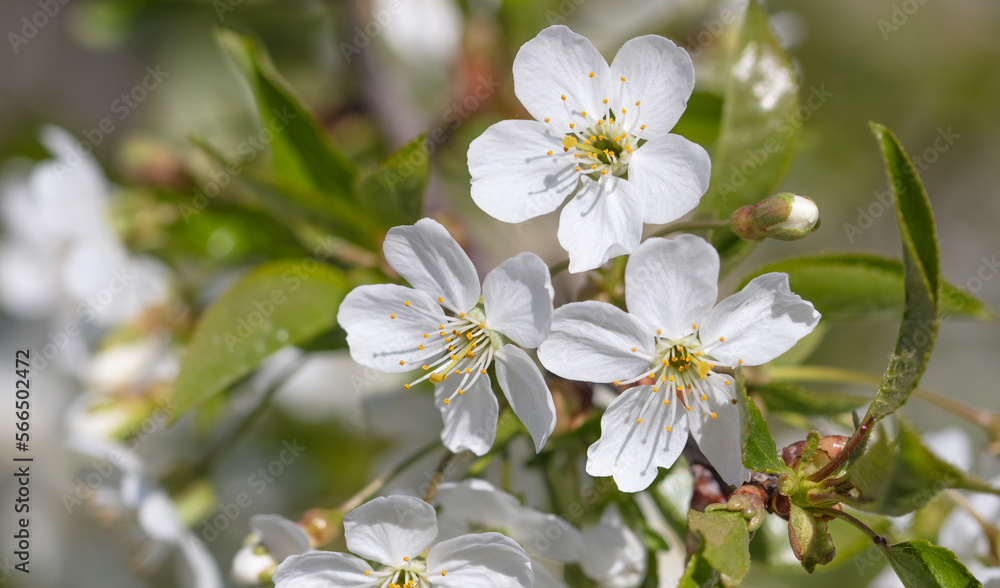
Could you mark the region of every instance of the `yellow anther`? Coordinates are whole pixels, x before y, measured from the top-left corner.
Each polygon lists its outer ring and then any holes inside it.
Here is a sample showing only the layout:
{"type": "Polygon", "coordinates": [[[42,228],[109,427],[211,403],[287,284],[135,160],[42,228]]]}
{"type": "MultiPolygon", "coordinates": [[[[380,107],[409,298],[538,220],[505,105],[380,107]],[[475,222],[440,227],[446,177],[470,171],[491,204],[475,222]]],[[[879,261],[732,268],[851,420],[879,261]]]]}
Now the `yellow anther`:
{"type": "Polygon", "coordinates": [[[622,108],[621,111],[623,115],[627,112],[625,108],[622,108]]]}
{"type": "Polygon", "coordinates": [[[408,307],[411,305],[410,301],[404,301],[404,305],[408,307]]]}
{"type": "Polygon", "coordinates": [[[595,165],[594,163],[591,167],[591,169],[596,169],[597,167],[596,163],[595,165]]]}
{"type": "Polygon", "coordinates": [[[640,101],[636,101],[635,104],[637,106],[641,105],[640,104],[640,101]]]}
{"type": "Polygon", "coordinates": [[[448,349],[449,351],[453,351],[454,349],[454,345],[449,345],[448,349]]]}
{"type": "Polygon", "coordinates": [[[581,114],[584,117],[588,116],[587,115],[586,111],[582,111],[581,114]]]}
{"type": "Polygon", "coordinates": [[[672,431],[672,427],[670,426],[668,426],[665,428],[667,432],[671,432],[672,431]]]}
{"type": "Polygon", "coordinates": [[[657,392],[658,391],[658,387],[654,386],[652,389],[653,392],[657,392]]]}
{"type": "Polygon", "coordinates": [[[638,418],[637,420],[637,424],[641,424],[643,420],[642,418],[638,418]]]}
{"type": "Polygon", "coordinates": [[[394,313],[391,313],[390,315],[390,319],[394,319],[396,318],[394,313]]]}
{"type": "Polygon", "coordinates": [[[463,318],[465,317],[465,313],[463,312],[464,313],[460,313],[459,318],[463,318]]]}
{"type": "Polygon", "coordinates": [[[691,411],[693,409],[689,406],[685,406],[685,407],[687,411],[691,411]]]}
{"type": "Polygon", "coordinates": [[[370,575],[370,571],[369,570],[365,570],[364,573],[365,577],[366,576],[370,575]]]}
{"type": "Polygon", "coordinates": [[[576,168],[575,166],[575,171],[580,172],[578,171],[582,171],[582,168],[578,166],[576,168]]]}
{"type": "Polygon", "coordinates": [[[590,72],[589,75],[590,78],[594,78],[595,76],[595,72],[590,72]]]}
{"type": "Polygon", "coordinates": [[[544,118],[544,122],[548,123],[550,122],[550,118],[544,118]]]}
{"type": "Polygon", "coordinates": [[[606,98],[604,99],[603,100],[603,104],[607,104],[608,103],[608,99],[606,98]]]}
{"type": "Polygon", "coordinates": [[[607,175],[608,171],[609,170],[605,169],[601,171],[602,175],[607,175]]]}
{"type": "Polygon", "coordinates": [[[429,368],[429,366],[425,364],[422,367],[423,370],[428,370],[429,368]]]}
{"type": "Polygon", "coordinates": [[[461,396],[462,395],[464,395],[464,391],[460,389],[458,389],[457,394],[461,396]]]}
{"type": "Polygon", "coordinates": [[[404,562],[408,562],[409,561],[409,557],[408,556],[404,556],[403,558],[404,562]]]}
{"type": "Polygon", "coordinates": [[[662,331],[659,329],[657,329],[657,335],[661,335],[662,331]]]}
{"type": "Polygon", "coordinates": [[[632,347],[631,350],[632,352],[636,352],[637,350],[637,348],[636,347],[632,347]]]}
{"type": "Polygon", "coordinates": [[[450,403],[449,399],[445,399],[444,398],[443,403],[447,405],[448,404],[450,403]]]}
{"type": "Polygon", "coordinates": [[[430,337],[429,334],[425,333],[423,335],[424,338],[428,338],[430,337]]]}
{"type": "Polygon", "coordinates": [[[550,149],[547,153],[548,157],[549,156],[553,155],[553,151],[551,150],[550,149]]]}
{"type": "Polygon", "coordinates": [[[615,387],[616,386],[620,385],[620,381],[619,380],[615,380],[614,383],[615,387]]]}
{"type": "Polygon", "coordinates": [[[468,374],[472,373],[471,372],[471,368],[466,368],[466,369],[465,373],[468,374]]]}
{"type": "Polygon", "coordinates": [[[673,382],[675,377],[671,376],[669,377],[669,381],[673,382]]]}
{"type": "Polygon", "coordinates": [[[717,417],[717,413],[716,412],[712,412],[711,414],[711,418],[714,419],[718,418],[717,417]]]}
{"type": "Polygon", "coordinates": [[[577,143],[577,137],[570,135],[568,135],[563,138],[562,142],[565,149],[572,148],[576,147],[577,143]]]}
{"type": "Polygon", "coordinates": [[[621,82],[625,82],[626,80],[627,79],[623,76],[622,78],[621,76],[621,82]]]}
{"type": "Polygon", "coordinates": [[[438,303],[442,303],[444,302],[443,297],[438,297],[437,299],[438,303]]]}
{"type": "Polygon", "coordinates": [[[670,401],[670,399],[669,398],[665,398],[663,402],[664,405],[669,405],[670,401]]]}
{"type": "Polygon", "coordinates": [[[699,328],[698,327],[698,324],[692,324],[692,328],[695,329],[699,328]]]}
{"type": "Polygon", "coordinates": [[[400,360],[399,363],[400,366],[406,365],[405,364],[404,360],[400,360]]]}
{"type": "Polygon", "coordinates": [[[573,129],[575,128],[575,124],[574,123],[570,123],[569,126],[572,130],[573,129]]]}
{"type": "Polygon", "coordinates": [[[488,372],[487,371],[485,368],[480,370],[480,373],[484,375],[488,372]]]}
{"type": "Polygon", "coordinates": [[[738,365],[742,365],[743,361],[744,360],[740,359],[738,361],[738,365]]]}
{"type": "Polygon", "coordinates": [[[726,380],[725,383],[725,385],[729,386],[731,382],[728,380],[726,380]]]}
{"type": "Polygon", "coordinates": [[[565,101],[567,99],[565,95],[561,95],[561,100],[565,101]]]}
{"type": "Polygon", "coordinates": [[[724,337],[720,337],[719,340],[721,342],[723,342],[725,340],[724,337]]]}
{"type": "Polygon", "coordinates": [[[408,390],[409,388],[410,390],[410,384],[404,384],[404,388],[408,390]]]}
{"type": "Polygon", "coordinates": [[[646,127],[646,125],[641,125],[640,128],[640,130],[644,130],[646,127]]]}
{"type": "Polygon", "coordinates": [[[444,576],[445,576],[447,572],[445,571],[447,570],[442,570],[441,575],[444,576]]]}
{"type": "Polygon", "coordinates": [[[707,395],[702,394],[704,395],[701,396],[701,400],[703,401],[707,400],[707,395]]]}

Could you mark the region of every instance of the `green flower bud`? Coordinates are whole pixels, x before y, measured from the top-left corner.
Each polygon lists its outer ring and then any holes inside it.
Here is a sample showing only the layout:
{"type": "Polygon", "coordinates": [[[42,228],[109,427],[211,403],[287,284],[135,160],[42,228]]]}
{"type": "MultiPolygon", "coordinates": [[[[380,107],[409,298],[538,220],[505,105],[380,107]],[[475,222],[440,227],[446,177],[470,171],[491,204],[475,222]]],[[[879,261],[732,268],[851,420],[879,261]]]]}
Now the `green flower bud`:
{"type": "Polygon", "coordinates": [[[819,226],[819,212],[815,202],[806,197],[788,193],[780,193],[768,197],[755,205],[750,205],[739,208],[731,216],[731,229],[742,239],[750,241],[758,241],[768,238],[783,240],[795,240],[803,238],[819,226]]]}

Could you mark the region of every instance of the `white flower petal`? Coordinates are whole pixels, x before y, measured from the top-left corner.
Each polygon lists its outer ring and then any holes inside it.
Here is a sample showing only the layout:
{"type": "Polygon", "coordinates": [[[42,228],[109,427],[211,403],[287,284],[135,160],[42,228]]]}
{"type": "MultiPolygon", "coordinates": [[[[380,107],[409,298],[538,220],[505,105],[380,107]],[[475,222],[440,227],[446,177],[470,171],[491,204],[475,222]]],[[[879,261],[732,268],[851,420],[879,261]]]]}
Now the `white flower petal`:
{"type": "Polygon", "coordinates": [[[711,350],[706,350],[722,365],[736,366],[741,359],[743,365],[755,366],[769,362],[792,348],[798,340],[811,332],[820,321],[820,315],[811,304],[790,291],[787,274],[780,273],[770,273],[755,278],[740,291],[719,303],[704,320],[700,333],[701,340],[711,350]]]}
{"type": "Polygon", "coordinates": [[[245,586],[257,586],[264,583],[263,578],[272,576],[278,564],[274,557],[268,553],[257,553],[258,544],[250,543],[240,548],[234,556],[230,571],[230,575],[236,585],[245,586]]]}
{"type": "Polygon", "coordinates": [[[630,253],[640,243],[642,228],[642,204],[633,185],[626,180],[606,174],[599,180],[583,179],[577,191],[561,212],[557,236],[562,247],[568,251],[570,260],[569,272],[574,273],[598,268],[613,257],[630,253]]]}
{"type": "Polygon", "coordinates": [[[466,312],[478,303],[481,291],[479,278],[473,263],[461,247],[442,225],[432,219],[424,218],[413,225],[393,227],[387,234],[383,246],[383,252],[388,263],[415,288],[428,294],[435,299],[440,298],[443,305],[457,313],[466,312]]]}
{"type": "Polygon", "coordinates": [[[173,543],[178,541],[184,536],[185,528],[172,501],[166,493],[161,491],[154,491],[144,498],[139,506],[138,515],[139,524],[143,531],[152,539],[173,543]]]}
{"type": "Polygon", "coordinates": [[[450,588],[532,588],[533,576],[529,557],[516,542],[498,533],[485,533],[461,536],[438,544],[431,548],[427,558],[427,575],[435,587],[450,588]]]}
{"type": "Polygon", "coordinates": [[[599,582],[603,588],[635,588],[641,583],[645,576],[647,565],[647,552],[641,538],[627,527],[616,504],[613,503],[605,509],[598,525],[586,527],[582,531],[586,546],[586,551],[580,562],[583,572],[589,577],[599,582]]]}
{"type": "Polygon", "coordinates": [[[661,330],[664,337],[678,338],[696,331],[693,326],[705,317],[715,304],[718,291],[719,257],[714,247],[700,237],[684,233],[673,240],[656,238],[647,240],[635,250],[628,260],[625,273],[625,289],[626,303],[630,314],[650,327],[661,330]]]}
{"type": "Polygon", "coordinates": [[[662,137],[652,138],[633,153],[629,161],[628,174],[643,202],[643,222],[651,224],[669,223],[680,218],[695,208],[708,188],[711,171],[711,160],[703,147],[678,135],[668,134],[662,137]]]}
{"type": "Polygon", "coordinates": [[[365,559],[391,566],[404,566],[404,557],[414,558],[432,544],[437,535],[436,513],[433,507],[418,498],[407,496],[377,497],[347,514],[344,519],[344,533],[348,550],[365,559]]]}
{"type": "Polygon", "coordinates": [[[648,369],[654,346],[653,331],[625,312],[608,303],[596,301],[585,301],[563,305],[555,310],[550,334],[538,349],[539,359],[544,367],[559,376],[567,379],[603,383],[626,379],[636,376],[648,369]]]}
{"type": "Polygon", "coordinates": [[[347,294],[338,311],[338,323],[347,333],[347,339],[352,359],[362,365],[387,373],[410,372],[419,360],[428,354],[418,348],[424,341],[423,333],[435,333],[438,326],[433,320],[418,313],[417,309],[438,316],[444,317],[442,310],[427,294],[414,289],[392,284],[359,286],[347,294]],[[411,307],[404,305],[409,300],[411,307]]]}
{"type": "Polygon", "coordinates": [[[557,418],[553,399],[542,375],[533,360],[521,349],[515,345],[508,343],[495,356],[497,378],[501,388],[515,414],[527,428],[534,442],[536,452],[540,452],[555,427],[557,418]]]}
{"type": "Polygon", "coordinates": [[[380,582],[370,565],[361,559],[344,553],[315,551],[290,557],[277,567],[273,580],[276,588],[361,588],[367,586],[373,586],[380,582]]]}
{"type": "Polygon", "coordinates": [[[444,425],[441,435],[441,440],[448,449],[455,453],[468,450],[479,456],[486,454],[493,445],[499,414],[499,406],[496,398],[492,391],[488,374],[483,374],[461,395],[455,395],[458,384],[462,381],[455,375],[435,388],[435,403],[440,411],[444,425]],[[444,404],[444,400],[450,398],[449,404],[444,404]]]}
{"type": "Polygon", "coordinates": [[[185,575],[180,578],[179,583],[194,588],[224,588],[224,580],[214,558],[203,543],[191,533],[186,533],[181,539],[178,544],[185,566],[185,575]]]}
{"type": "Polygon", "coordinates": [[[434,498],[435,504],[441,507],[440,524],[444,524],[445,519],[452,521],[458,520],[466,526],[473,525],[481,528],[504,529],[509,521],[523,508],[515,497],[496,488],[486,480],[475,478],[457,482],[447,482],[440,484],[434,498]]]}
{"type": "Polygon", "coordinates": [[[531,561],[533,577],[533,588],[568,588],[568,586],[563,580],[556,577],[552,570],[550,570],[546,563],[533,557],[531,561]]]}
{"type": "Polygon", "coordinates": [[[681,453],[687,441],[688,433],[686,418],[676,418],[683,411],[683,407],[664,404],[663,400],[669,397],[662,391],[653,392],[651,386],[644,385],[631,388],[622,393],[605,412],[601,420],[601,438],[588,449],[587,473],[596,477],[612,476],[621,492],[636,492],[646,489],[658,475],[658,467],[669,468],[681,453]],[[677,420],[671,422],[671,412],[677,420]]]}
{"type": "Polygon", "coordinates": [[[499,331],[520,345],[534,349],[544,340],[550,330],[553,308],[554,291],[552,287],[549,270],[545,263],[535,254],[524,252],[503,262],[488,274],[483,283],[483,297],[487,328],[499,331]]]}
{"type": "Polygon", "coordinates": [[[626,129],[638,118],[646,127],[641,134],[646,137],[659,137],[667,134],[681,117],[694,87],[695,73],[692,61],[687,52],[666,38],[654,35],[646,35],[628,40],[617,53],[611,65],[612,83],[619,82],[622,77],[626,78],[623,89],[623,102],[621,106],[627,109],[625,123],[626,129]],[[641,101],[639,107],[635,106],[636,101],[641,101]]]}
{"type": "Polygon", "coordinates": [[[554,211],[576,187],[579,181],[574,162],[564,158],[563,143],[564,135],[558,133],[548,124],[536,121],[506,120],[493,125],[471,142],[468,153],[468,164],[471,177],[471,196],[478,206],[489,215],[503,222],[517,223],[554,211]]]}
{"type": "Polygon", "coordinates": [[[440,484],[434,500],[442,509],[440,520],[457,519],[466,528],[474,528],[502,530],[531,554],[566,563],[578,561],[584,545],[580,532],[560,517],[524,506],[513,496],[497,489],[486,480],[470,479],[462,482],[440,484]]]}
{"type": "Polygon", "coordinates": [[[514,92],[531,116],[540,121],[548,117],[556,128],[569,132],[569,123],[583,123],[580,111],[589,111],[595,115],[601,111],[601,99],[617,96],[617,87],[612,95],[607,61],[587,38],[573,32],[565,26],[558,25],[548,27],[522,46],[513,63],[514,92]]]}
{"type": "Polygon", "coordinates": [[[308,536],[304,530],[295,523],[283,517],[276,515],[256,515],[250,519],[250,526],[253,532],[259,537],[260,541],[272,556],[279,562],[293,555],[304,553],[310,549],[310,544],[308,536]]]}
{"type": "Polygon", "coordinates": [[[708,410],[704,409],[696,399],[692,398],[691,403],[694,409],[687,413],[691,434],[701,450],[724,480],[731,484],[739,485],[743,482],[749,480],[750,472],[743,466],[741,436],[742,421],[738,405],[731,403],[736,397],[734,377],[710,372],[704,381],[708,384],[704,389],[708,410]],[[711,417],[714,412],[716,418],[711,417]]]}

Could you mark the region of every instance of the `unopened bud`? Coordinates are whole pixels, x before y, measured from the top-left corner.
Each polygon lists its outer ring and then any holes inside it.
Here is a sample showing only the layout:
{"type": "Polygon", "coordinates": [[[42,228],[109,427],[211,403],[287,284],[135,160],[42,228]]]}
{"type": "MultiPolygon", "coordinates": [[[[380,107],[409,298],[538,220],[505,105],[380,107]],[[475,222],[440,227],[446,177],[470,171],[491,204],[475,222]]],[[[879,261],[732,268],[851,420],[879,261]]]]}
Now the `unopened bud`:
{"type": "Polygon", "coordinates": [[[789,193],[780,193],[768,197],[757,204],[742,207],[733,212],[730,219],[733,232],[743,239],[750,241],[758,241],[768,238],[783,240],[797,240],[805,237],[819,226],[819,211],[815,203],[810,198],[789,193]]]}

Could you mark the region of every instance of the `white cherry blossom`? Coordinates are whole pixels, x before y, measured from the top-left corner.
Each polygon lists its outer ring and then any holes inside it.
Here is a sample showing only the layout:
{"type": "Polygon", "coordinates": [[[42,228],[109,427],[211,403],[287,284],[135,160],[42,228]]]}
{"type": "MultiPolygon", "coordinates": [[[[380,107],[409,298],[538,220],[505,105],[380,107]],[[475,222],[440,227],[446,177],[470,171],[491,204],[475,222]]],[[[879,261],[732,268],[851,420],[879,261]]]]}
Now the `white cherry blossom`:
{"type": "Polygon", "coordinates": [[[699,236],[683,235],[673,240],[649,239],[631,255],[625,273],[625,297],[629,313],[605,302],[591,301],[568,304],[555,310],[551,334],[539,348],[539,358],[547,369],[564,378],[619,385],[634,384],[613,401],[602,417],[602,436],[588,451],[587,473],[596,476],[613,476],[620,490],[634,492],[647,488],[657,475],[657,467],[670,467],[682,452],[689,432],[726,482],[739,483],[749,476],[741,461],[740,418],[734,378],[713,369],[765,364],[783,353],[814,328],[821,317],[814,307],[789,290],[787,274],[771,273],[754,278],[743,290],[716,304],[719,257],[714,248],[699,236]]]}
{"type": "Polygon", "coordinates": [[[231,576],[238,585],[253,586],[269,582],[276,570],[277,566],[289,557],[310,551],[310,541],[305,531],[295,523],[279,515],[256,515],[250,519],[251,535],[234,557],[231,569],[231,576]]]}
{"type": "Polygon", "coordinates": [[[344,520],[344,535],[348,549],[352,554],[315,551],[289,557],[277,569],[273,579],[277,588],[466,588],[470,586],[481,588],[532,588],[533,576],[529,557],[516,542],[498,533],[467,534],[437,543],[438,530],[435,510],[432,506],[414,497],[390,496],[373,500],[349,513],[344,520]]]}
{"type": "Polygon", "coordinates": [[[435,385],[435,400],[445,423],[441,441],[452,451],[470,450],[481,456],[493,445],[500,405],[492,392],[488,368],[495,362],[497,379],[513,411],[527,427],[539,452],[555,427],[555,406],[539,369],[523,348],[534,348],[545,338],[551,324],[553,292],[547,266],[534,254],[524,252],[498,265],[481,283],[470,259],[442,225],[431,219],[422,219],[412,226],[395,227],[388,232],[384,245],[385,260],[414,287],[386,284],[360,286],[349,293],[339,308],[338,322],[346,331],[352,359],[361,364],[389,374],[418,370],[423,374],[405,387],[428,380],[435,385]]]}
{"type": "Polygon", "coordinates": [[[535,120],[506,120],[492,126],[469,146],[468,161],[472,178],[471,197],[484,211],[501,221],[514,223],[552,212],[572,194],[561,213],[558,240],[569,253],[571,273],[597,268],[611,258],[631,252],[640,242],[643,223],[668,223],[693,210],[707,189],[711,163],[704,148],[670,132],[683,113],[694,86],[694,68],[687,52],[661,36],[647,35],[626,42],[609,65],[590,41],[562,25],[548,27],[521,48],[513,64],[514,93],[535,120]]]}

